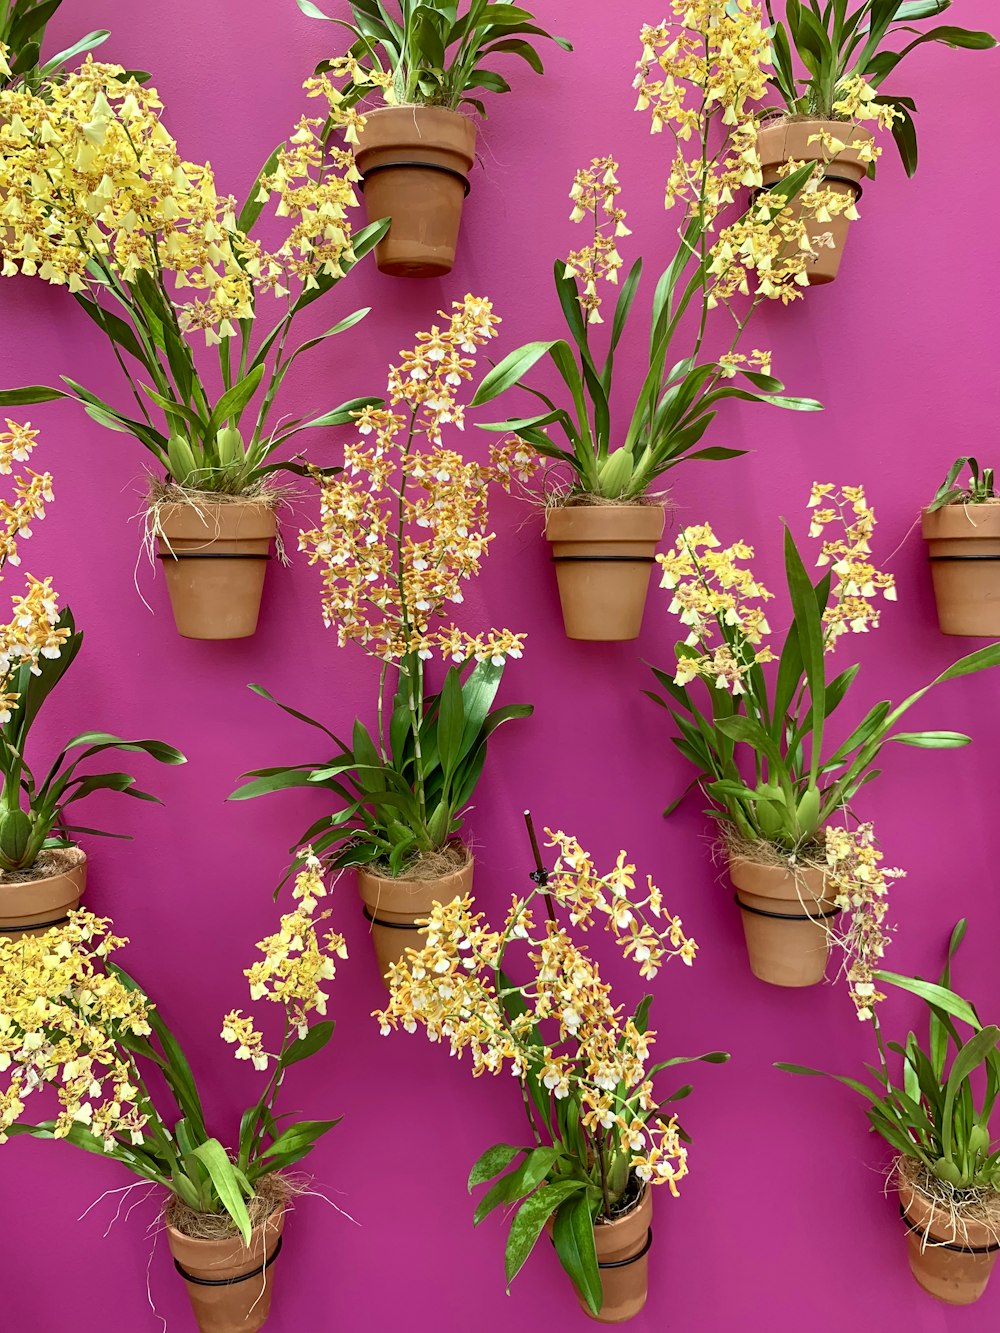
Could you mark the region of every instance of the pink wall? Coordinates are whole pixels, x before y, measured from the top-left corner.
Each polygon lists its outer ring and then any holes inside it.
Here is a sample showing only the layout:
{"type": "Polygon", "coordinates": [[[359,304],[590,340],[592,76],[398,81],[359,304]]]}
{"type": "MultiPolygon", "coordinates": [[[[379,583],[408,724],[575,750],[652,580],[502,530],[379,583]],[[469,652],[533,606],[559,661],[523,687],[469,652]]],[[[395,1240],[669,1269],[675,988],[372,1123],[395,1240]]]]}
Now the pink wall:
{"type": "MultiPolygon", "coordinates": [[[[902,1228],[881,1186],[888,1153],[847,1091],[773,1072],[772,1060],[798,1060],[857,1074],[871,1047],[842,987],[783,994],[750,977],[730,891],[713,866],[697,800],[666,825],[658,813],[688,774],[669,744],[666,718],[642,697],[648,661],[667,662],[673,637],[663,593],[654,593],[638,645],[575,645],[564,640],[546,547],[534,514],[508,498],[495,506],[496,545],[467,612],[529,633],[524,661],[509,668],[504,699],[535,702],[536,716],[500,735],[472,817],[481,903],[498,911],[529,868],[519,812],[577,832],[602,859],[627,846],[702,945],[695,969],[669,968],[656,982],[659,1055],[727,1047],[731,1066],[701,1069],[684,1119],[696,1140],[681,1200],[658,1197],[649,1304],[635,1329],[831,1331],[859,1322],[916,1333],[993,1328],[1000,1291],[955,1312],[922,1295],[907,1273],[902,1228]]],[[[230,1138],[257,1082],[217,1037],[223,1012],[246,1001],[242,969],[276,917],[270,895],[292,838],[323,804],[294,795],[228,807],[223,800],[244,768],[320,756],[308,733],[245,689],[252,680],[341,729],[373,708],[375,672],[359,651],[339,651],[319,620],[318,579],[302,562],[271,568],[258,637],[231,645],[186,643],[174,634],[162,583],[139,558],[143,452],[58,403],[29,411],[45,434],[36,461],[56,474],[57,503],[31,546],[30,569],[51,574],[86,632],[85,650],[37,733],[46,743],[91,726],[161,736],[187,751],[187,768],[143,773],[167,807],[105,805],[135,842],[93,844],[91,905],[134,939],[124,961],[149,987],[191,1054],[220,1137],[230,1138]]],[[[693,464],[675,474],[676,524],[710,518],[722,538],[755,542],[770,586],[779,588],[779,515],[804,532],[804,502],[812,479],[865,483],[881,520],[878,547],[900,585],[879,634],[844,646],[864,661],[858,702],[908,693],[970,646],[937,634],[917,511],[957,453],[974,451],[995,463],[998,388],[995,211],[1000,201],[990,155],[1000,55],[933,50],[913,55],[898,86],[920,104],[921,171],[907,184],[891,148],[864,202],[839,282],[790,309],[764,312],[751,343],[774,348],[776,370],[792,391],[821,398],[827,411],[811,418],[754,408],[728,413],[712,440],[756,451],[730,464],[693,464]]],[[[278,1271],[273,1333],[410,1327],[487,1332],[585,1327],[563,1275],[543,1244],[505,1297],[499,1220],[474,1233],[464,1177],[483,1147],[524,1133],[512,1083],[480,1081],[417,1036],[381,1040],[368,1012],[383,998],[354,890],[345,877],[335,911],[353,952],[333,991],[338,1031],[326,1054],[289,1081],[287,1109],[346,1118],[309,1161],[318,1185],[358,1226],[315,1197],[300,1202],[278,1271]]],[[[550,260],[582,239],[566,220],[572,171],[594,154],[617,153],[633,235],[623,251],[657,273],[672,252],[672,222],[660,208],[666,138],[651,139],[629,88],[640,23],[662,17],[646,0],[537,0],[541,17],[577,44],[573,57],[553,52],[545,81],[517,77],[517,96],[492,100],[455,273],[428,284],[379,277],[372,266],[314,310],[317,330],[364,303],[376,313],[302,367],[287,406],[315,411],[383,387],[385,366],[441,304],[470,290],[491,296],[504,320],[501,353],[529,339],[561,334],[550,260]]],[[[960,681],[917,710],[912,724],[971,730],[974,746],[940,756],[899,749],[864,798],[892,864],[904,865],[891,966],[932,973],[957,915],[973,919],[955,979],[989,1015],[1000,1011],[995,949],[1000,913],[988,821],[996,821],[997,677],[960,681]]],[[[152,70],[184,155],[213,161],[222,186],[240,194],[304,105],[297,88],[338,31],[302,18],[292,0],[173,0],[172,4],[67,3],[57,36],[108,25],[108,57],[152,70]]],[[[130,1184],[122,1170],[59,1145],[17,1141],[3,1149],[3,1329],[133,1333],[158,1327],[145,1288],[172,1331],[192,1326],[162,1240],[150,1260],[158,1204],[151,1198],[111,1229],[116,1197],[75,1220],[104,1191],[130,1184]]],[[[119,393],[109,352],[64,294],[20,278],[3,284],[2,383],[50,382],[66,372],[102,392],[119,393]]],[[[962,0],[955,21],[981,27],[997,21],[992,0],[962,0]]],[[[631,1005],[640,986],[608,953],[607,969],[631,1005]]],[[[621,405],[639,381],[620,352],[621,405]]],[[[315,457],[336,460],[337,440],[316,435],[315,457]]]]}

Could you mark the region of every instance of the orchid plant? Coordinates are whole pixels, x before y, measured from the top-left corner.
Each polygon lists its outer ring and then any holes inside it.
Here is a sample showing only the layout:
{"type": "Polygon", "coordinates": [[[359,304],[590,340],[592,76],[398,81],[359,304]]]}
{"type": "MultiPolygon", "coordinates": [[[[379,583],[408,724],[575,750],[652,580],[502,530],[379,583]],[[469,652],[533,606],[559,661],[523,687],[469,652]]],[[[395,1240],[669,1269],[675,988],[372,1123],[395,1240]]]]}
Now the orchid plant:
{"type": "Polygon", "coordinates": [[[310,0],[297,0],[299,9],[308,17],[333,22],[346,29],[354,39],[346,55],[322,61],[315,73],[330,73],[334,79],[345,80],[343,95],[351,107],[378,89],[387,105],[431,105],[453,110],[468,105],[485,118],[486,109],[479,92],[508,93],[511,85],[491,64],[511,56],[526,63],[535,73],[544,73],[535,38],[550,39],[565,51],[573,50],[569,42],[539,27],[532,12],[501,0],[470,0],[463,13],[457,0],[402,0],[385,4],[380,0],[349,0],[353,23],[332,18],[310,0]]]}
{"type": "MultiPolygon", "coordinates": [[[[0,629],[0,872],[29,872],[46,850],[72,847],[74,834],[97,834],[102,831],[73,824],[71,807],[96,791],[113,790],[144,801],[158,801],[156,797],[136,787],[134,777],[124,772],[93,773],[86,770],[87,760],[110,751],[142,752],[162,764],[182,764],[186,758],[173,747],[156,740],[125,740],[107,733],[89,731],[73,737],[56,756],[44,778],[37,778],[28,759],[29,734],[48,698],[75,660],[83,641],[68,607],[61,610],[51,577],[40,580],[27,573],[23,593],[13,596],[11,620],[0,629]]],[[[13,499],[0,499],[0,575],[21,564],[19,541],[32,536],[32,524],[45,518],[46,504],[54,500],[52,473],[39,473],[27,466],[20,474],[14,468],[29,461],[40,431],[8,419],[6,431],[0,433],[0,473],[12,478],[13,499]]]]}
{"type": "Polygon", "coordinates": [[[998,43],[991,34],[946,24],[922,30],[913,25],[938,18],[951,8],[952,0],[864,0],[851,11],[848,0],[788,0],[783,21],[775,16],[772,0],[764,0],[772,35],[774,71],[768,81],[789,114],[822,120],[877,121],[892,132],[907,175],[914,176],[918,159],[913,98],[878,91],[910,52],[929,42],[973,50],[993,49],[998,43]],[[793,53],[806,75],[800,78],[793,53]]]}
{"type": "Polygon", "coordinates": [[[977,458],[962,456],[955,461],[928,507],[928,513],[952,505],[974,505],[992,502],[999,498],[995,486],[995,470],[991,468],[980,469],[977,458]],[[968,484],[964,486],[958,484],[958,478],[966,467],[968,471],[968,484]]]}
{"type": "Polygon", "coordinates": [[[443,427],[465,424],[457,389],[470,378],[476,351],[497,334],[491,302],[469,295],[431,328],[389,373],[388,408],[365,408],[356,419],[360,439],[346,448],[344,472],[321,480],[320,526],[300,535],[300,547],[323,574],[322,608],[325,625],[336,628],[339,646],[355,642],[380,663],[376,731],[356,720],[350,744],[293,708],[284,710],[323,732],[335,746],[322,762],[255,770],[230,799],[244,799],[294,787],[320,786],[333,794],[335,809],[300,837],[337,867],[379,862],[397,876],[409,861],[448,846],[456,836],[485,763],[488,739],[502,722],[530,715],[529,705],[493,706],[507,658],[520,658],[525,635],[503,629],[471,633],[452,620],[450,608],[463,602],[463,584],[477,575],[494,535],[487,530],[487,487],[508,478],[517,465],[509,449],[497,448],[489,465],[468,461],[444,445],[443,427]],[[438,692],[429,688],[426,665],[437,655],[451,662],[438,692]]]}
{"type": "MultiPolygon", "coordinates": [[[[787,859],[817,859],[828,866],[838,886],[838,905],[852,908],[850,980],[866,989],[886,941],[879,928],[884,911],[885,880],[900,872],[881,871],[870,824],[849,831],[827,825],[838,816],[851,817],[857,791],[880,775],[874,764],[889,741],[923,749],[962,747],[970,742],[968,735],[944,730],[898,731],[899,720],[935,686],[1000,664],[1000,643],[965,656],[899,704],[878,701],[836,747],[827,744],[828,721],[847,697],[860,669],[855,663],[828,680],[827,662],[848,636],[879,628],[882,599],[895,600],[895,579],[872,564],[870,556],[876,516],[861,486],[813,485],[811,537],[823,539],[817,564],[828,569],[814,585],[789,528],[785,526],[785,571],[792,618],[782,642],[773,649],[766,605],[774,596],[752,573],[753,548],[740,541],[724,549],[708,524],[685,528],[671,552],[657,556],[671,608],[686,634],[675,646],[677,664],[672,670],[653,669],[663,694],[647,692],[671,714],[678,733],[672,743],[698,770],[694,782],[711,802],[710,815],[721,823],[727,840],[746,845],[765,844],[787,859]]],[[[866,992],[852,987],[862,1017],[871,1017],[866,992]]]]}
{"type": "Polygon", "coordinates": [[[1000,1189],[1000,1151],[989,1126],[1000,1090],[1000,1026],[982,1023],[975,1008],[951,988],[950,964],[965,934],[967,922],[963,918],[952,931],[946,964],[938,984],[886,972],[876,973],[876,980],[917,995],[927,1005],[929,1029],[925,1046],[911,1030],[904,1043],[884,1042],[878,1022],[874,1024],[879,1064],[866,1066],[875,1079],[875,1087],[850,1077],[831,1075],[814,1068],[782,1063],[776,1067],[793,1073],[831,1077],[865,1098],[870,1126],[906,1160],[945,1187],[956,1210],[1000,1189]],[[901,1076],[893,1073],[887,1051],[901,1061],[901,1076]],[[962,1035],[960,1024],[972,1029],[970,1036],[962,1035]],[[985,1089],[977,1082],[985,1073],[985,1089]]]}
{"type": "Polygon", "coordinates": [[[611,156],[596,158],[573,179],[571,221],[586,224],[594,240],[554,264],[556,293],[575,349],[563,338],[529,343],[506,356],[478,387],[474,403],[488,403],[516,386],[541,401],[544,411],[483,425],[485,430],[513,432],[527,450],[556,465],[556,499],[637,501],[663,476],[686,459],[729,459],[744,452],[718,445],[699,448],[723,403],[734,398],[802,411],[819,410],[819,402],[784,394],[784,385],[771,374],[771,352],[738,350],[755,311],[768,300],[792,301],[803,295],[812,252],[802,211],[789,206],[813,180],[813,168],[805,164],[756,197],[743,215],[727,223],[723,217],[741,189],[762,186],[753,103],[765,93],[769,44],[757,6],[722,7],[713,0],[673,0],[673,22],[642,31],[643,50],[636,79],[638,110],[650,112],[653,134],[668,128],[676,142],[664,202],[682,211],[674,257],[657,281],[650,305],[650,336],[642,387],[624,424],[612,412],[614,357],[628,325],[641,280],[642,260],[636,260],[622,281],[603,355],[591,346],[591,326],[603,323],[600,284],[618,285],[623,262],[616,242],[630,233],[619,203],[618,162],[611,156]],[[546,357],[569,394],[557,400],[528,374],[546,357]],[[730,337],[718,316],[723,310],[731,316],[730,337]]]}
{"type": "Polygon", "coordinates": [[[654,1079],[667,1068],[697,1060],[718,1063],[729,1059],[723,1052],[671,1058],[650,1066],[649,994],[624,1020],[595,962],[570,933],[603,925],[646,979],[652,979],[670,957],[691,965],[697,948],[649,878],[644,889],[636,886],[636,868],[622,851],[614,868],[603,874],[572,835],[545,830],[558,855],[551,874],[537,868],[531,893],[513,896],[501,929],[491,929],[471,896],[435,906],[424,927],[427,941],[389,969],[389,1005],[375,1014],[383,1033],[422,1026],[433,1043],[447,1042],[454,1056],[470,1055],[473,1075],[511,1073],[519,1082],[532,1137],[531,1146],[505,1143],[489,1148],[472,1167],[468,1189],[493,1181],[474,1212],[476,1226],[498,1208],[516,1205],[506,1244],[505,1269],[509,1287],[549,1221],[557,1256],[593,1314],[601,1308],[602,1290],[593,1226],[630,1208],[648,1186],[666,1185],[674,1197],[688,1172],[686,1136],[670,1106],[692,1092],[684,1086],[665,1098],[654,1090],[654,1079]]]}
{"type": "MultiPolygon", "coordinates": [[[[7,122],[0,143],[0,253],[3,276],[27,275],[64,288],[107,338],[135,406],[132,416],[66,375],[62,387],[32,386],[0,392],[0,406],[71,398],[102,426],[136,438],[178,487],[234,495],[261,495],[274,470],[305,471],[301,461],[272,462],[275,451],[308,429],[350,423],[356,410],[373,400],[354,400],[306,420],[275,420],[277,399],[289,371],[302,354],[361,320],[368,310],[357,310],[320,335],[291,347],[288,340],[301,312],[335,286],[388,229],[386,219],[352,236],[348,214],[355,205],[356,171],[350,149],[322,149],[318,135],[323,119],[302,116],[291,137],[268,158],[241,211],[233,198],[218,194],[212,168],[183,160],[163,123],[161,99],[118,67],[88,60],[81,69],[38,91],[24,86],[0,91],[0,121],[7,122]],[[278,248],[270,251],[250,235],[269,199],[290,228],[278,248]],[[218,352],[218,378],[214,385],[194,355],[190,340],[199,331],[218,352]],[[253,338],[263,296],[277,300],[280,316],[260,339],[253,338]]],[[[338,96],[325,78],[306,81],[306,92],[336,112],[338,96]]],[[[358,122],[357,112],[343,111],[348,131],[358,122]]]]}
{"type": "Polygon", "coordinates": [[[209,1130],[192,1069],[157,1006],[113,958],[128,941],[112,932],[111,922],[81,910],[71,913],[68,924],[18,941],[0,940],[0,986],[4,1022],[0,1027],[0,1069],[6,1071],[0,1093],[0,1144],[15,1135],[64,1140],[79,1148],[114,1159],[142,1180],[159,1185],[196,1213],[227,1215],[247,1245],[252,1224],[247,1207],[261,1179],[301,1161],[338,1121],[295,1120],[275,1108],[288,1068],[324,1048],[335,1025],[324,1017],[328,999],[323,984],[335,978],[335,958],[347,958],[343,937],[329,930],[321,943],[318,931],[331,912],[317,908],[326,891],[318,860],[309,857],[295,884],[295,909],[282,917],[277,932],[258,943],[261,958],[245,972],[252,998],[274,1003],[283,1014],[283,1034],[278,1050],[270,1052],[253,1019],[234,1009],[223,1020],[221,1037],[267,1078],[261,1098],[241,1118],[237,1147],[230,1152],[209,1130]],[[46,1090],[54,1090],[60,1110],[54,1119],[25,1120],[28,1106],[44,1100],[46,1090]]]}

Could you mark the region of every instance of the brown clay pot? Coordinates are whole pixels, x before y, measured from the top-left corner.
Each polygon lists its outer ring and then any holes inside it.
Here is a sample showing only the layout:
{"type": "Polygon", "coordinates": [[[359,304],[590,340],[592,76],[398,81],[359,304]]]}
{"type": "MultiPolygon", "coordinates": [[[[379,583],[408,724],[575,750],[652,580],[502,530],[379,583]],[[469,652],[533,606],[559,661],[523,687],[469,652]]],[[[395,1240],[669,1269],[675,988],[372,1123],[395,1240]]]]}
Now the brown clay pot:
{"type": "Polygon", "coordinates": [[[549,508],[546,513],[546,538],[551,542],[566,635],[573,640],[600,641],[628,641],[639,637],[656,546],[662,536],[666,518],[661,505],[617,505],[570,505],[549,508]]]}
{"type": "MultiPolygon", "coordinates": [[[[759,129],[757,143],[764,185],[771,186],[781,179],[780,170],[788,162],[821,161],[825,162],[824,185],[838,194],[860,196],[862,191],[861,183],[867,174],[867,164],[859,160],[858,150],[874,141],[871,132],[845,122],[801,119],[776,121],[759,129]],[[848,146],[828,161],[825,147],[814,135],[829,133],[848,146]]],[[[816,223],[809,236],[818,254],[808,271],[810,285],[823,285],[836,279],[851,223],[843,214],[822,223],[816,223]],[[827,234],[832,240],[832,246],[816,241],[827,234]]]]}
{"type": "Polygon", "coordinates": [[[785,987],[806,987],[819,983],[824,977],[829,951],[829,920],[836,914],[823,872],[815,868],[800,869],[795,873],[782,866],[765,865],[734,856],[729,862],[729,872],[741,911],[751,971],[758,978],[770,984],[785,987]]]}
{"type": "Polygon", "coordinates": [[[946,635],[995,639],[1000,637],[1000,502],[986,502],[973,505],[951,505],[923,514],[922,531],[927,542],[940,631],[946,635]]]}
{"type": "Polygon", "coordinates": [[[434,902],[446,903],[471,892],[475,860],[470,855],[466,864],[454,872],[439,878],[426,880],[385,877],[359,866],[357,873],[358,889],[369,921],[378,964],[384,977],[392,964],[401,960],[407,948],[420,948],[423,938],[415,922],[428,916],[434,902]]]}
{"type": "Polygon", "coordinates": [[[623,1323],[637,1315],[646,1303],[648,1288],[649,1245],[652,1239],[652,1190],[646,1186],[633,1210],[613,1221],[598,1221],[594,1226],[595,1243],[603,1291],[603,1300],[600,1311],[596,1316],[591,1314],[584,1301],[580,1304],[589,1316],[601,1323],[623,1323]]]}
{"type": "Polygon", "coordinates": [[[235,501],[161,505],[158,514],[159,525],[158,546],[177,629],[183,637],[202,640],[222,640],[250,637],[256,630],[270,544],[278,529],[273,507],[256,501],[235,501]]]}
{"type": "Polygon", "coordinates": [[[168,1223],[166,1229],[170,1251],[185,1282],[197,1325],[201,1333],[255,1333],[264,1327],[270,1312],[274,1269],[272,1264],[278,1255],[284,1223],[285,1209],[279,1206],[264,1225],[252,1233],[250,1246],[246,1246],[239,1235],[221,1240],[207,1240],[188,1237],[168,1223]]]}
{"type": "Polygon", "coordinates": [[[362,177],[368,222],[390,216],[393,225],[376,248],[376,265],[382,273],[413,277],[435,277],[449,273],[454,265],[464,200],[468,192],[468,174],[474,162],[477,130],[473,122],[459,113],[439,107],[405,106],[381,108],[366,114],[366,125],[359,133],[354,157],[362,177]]]}
{"type": "Polygon", "coordinates": [[[978,1300],[984,1292],[997,1258],[998,1244],[996,1233],[981,1222],[953,1219],[904,1178],[898,1178],[898,1185],[902,1209],[907,1226],[907,1245],[910,1268],[919,1285],[938,1300],[955,1305],[969,1305],[978,1300]]]}
{"type": "Polygon", "coordinates": [[[29,935],[39,935],[55,926],[63,923],[69,912],[78,907],[86,886],[86,856],[64,871],[37,880],[6,884],[0,882],[0,938],[14,939],[29,935]]]}

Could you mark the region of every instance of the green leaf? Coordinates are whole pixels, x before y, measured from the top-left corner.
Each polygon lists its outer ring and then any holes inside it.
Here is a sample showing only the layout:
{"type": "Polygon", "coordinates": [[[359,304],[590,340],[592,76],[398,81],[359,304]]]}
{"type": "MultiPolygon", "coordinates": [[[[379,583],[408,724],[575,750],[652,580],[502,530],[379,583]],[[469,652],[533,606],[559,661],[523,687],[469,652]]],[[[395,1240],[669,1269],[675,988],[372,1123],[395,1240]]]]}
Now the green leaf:
{"type": "Polygon", "coordinates": [[[953,1017],[967,1023],[978,1031],[982,1026],[970,1004],[951,990],[929,982],[885,971],[875,973],[876,979],[913,993],[953,1017]]]}
{"type": "Polygon", "coordinates": [[[264,372],[263,365],[256,367],[224,393],[216,405],[205,429],[205,442],[212,444],[219,429],[231,418],[238,419],[243,409],[256,392],[264,372]]]}
{"type": "Polygon", "coordinates": [[[534,1246],[546,1221],[565,1199],[585,1189],[584,1181],[578,1180],[565,1180],[543,1186],[523,1203],[515,1215],[511,1225],[505,1252],[505,1270],[508,1292],[511,1283],[523,1265],[534,1246]]]}
{"type": "Polygon", "coordinates": [[[556,345],[554,341],[538,341],[525,345],[511,353],[489,372],[480,384],[471,401],[471,406],[479,406],[494,399],[511,387],[547,353],[556,345]]]}
{"type": "Polygon", "coordinates": [[[447,672],[439,700],[436,728],[439,758],[446,782],[449,780],[462,753],[462,742],[466,723],[460,673],[457,667],[453,666],[447,672]]]}
{"type": "Polygon", "coordinates": [[[924,731],[911,733],[897,733],[888,737],[887,740],[918,748],[942,749],[947,748],[961,748],[971,743],[971,737],[960,733],[948,731],[924,731]]]}
{"type": "Polygon", "coordinates": [[[246,1245],[250,1245],[252,1230],[251,1223],[233,1165],[218,1139],[210,1138],[199,1145],[191,1155],[204,1165],[222,1205],[237,1227],[246,1245]]]}
{"type": "Polygon", "coordinates": [[[468,1180],[468,1188],[469,1194],[475,1186],[491,1180],[507,1167],[518,1155],[525,1151],[522,1147],[508,1144],[498,1144],[486,1150],[471,1168],[468,1180]]]}
{"type": "Polygon", "coordinates": [[[315,1054],[327,1045],[334,1032],[335,1024],[334,1020],[324,1020],[314,1024],[305,1035],[289,1046],[281,1060],[281,1066],[285,1068],[315,1054]]]}
{"type": "Polygon", "coordinates": [[[595,1245],[594,1226],[589,1203],[584,1194],[565,1201],[556,1214],[552,1235],[555,1248],[561,1263],[592,1314],[597,1315],[603,1301],[603,1292],[595,1245]]]}
{"type": "Polygon", "coordinates": [[[71,397],[65,391],[47,386],[35,385],[10,390],[0,391],[0,407],[31,405],[71,397]]]}

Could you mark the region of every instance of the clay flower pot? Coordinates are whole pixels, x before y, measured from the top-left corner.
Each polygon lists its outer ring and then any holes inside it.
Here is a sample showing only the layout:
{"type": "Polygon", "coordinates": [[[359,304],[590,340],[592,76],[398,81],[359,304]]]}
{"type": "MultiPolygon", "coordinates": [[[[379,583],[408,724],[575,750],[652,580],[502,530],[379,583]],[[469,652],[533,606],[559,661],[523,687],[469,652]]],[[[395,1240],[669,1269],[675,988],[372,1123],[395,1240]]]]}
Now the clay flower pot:
{"type": "Polygon", "coordinates": [[[0,937],[8,939],[40,934],[67,921],[69,912],[77,908],[85,890],[86,878],[86,857],[81,853],[81,859],[73,865],[44,878],[11,883],[0,882],[0,937]]]}
{"type": "Polygon", "coordinates": [[[938,1300],[955,1305],[968,1305],[977,1301],[984,1292],[1000,1249],[996,1230],[980,1222],[952,1217],[901,1175],[898,1180],[902,1216],[907,1225],[907,1245],[910,1268],[919,1285],[938,1300]]]}
{"type": "Polygon", "coordinates": [[[446,903],[471,892],[475,860],[470,855],[466,863],[452,873],[433,879],[388,878],[363,867],[357,869],[358,890],[364,905],[364,913],[371,926],[371,933],[380,970],[385,977],[391,964],[402,960],[407,948],[421,948],[422,937],[415,921],[428,916],[434,902],[446,903]]]}
{"type": "Polygon", "coordinates": [[[997,639],[1000,635],[1000,501],[965,505],[951,505],[923,514],[922,531],[927,541],[940,631],[946,635],[997,639]]]}
{"type": "Polygon", "coordinates": [[[164,569],[177,631],[184,637],[203,640],[223,640],[247,637],[255,634],[271,541],[277,533],[276,513],[270,504],[254,501],[202,502],[160,505],[157,512],[158,553],[164,569]]]}
{"type": "Polygon", "coordinates": [[[827,890],[826,877],[820,868],[799,868],[795,872],[783,866],[766,865],[734,856],[729,862],[729,872],[741,911],[751,971],[759,979],[773,985],[788,987],[814,986],[823,979],[829,954],[830,922],[838,913],[827,890]]]}
{"type": "Polygon", "coordinates": [[[197,1325],[201,1333],[255,1333],[264,1327],[270,1312],[274,1263],[280,1252],[285,1210],[283,1204],[273,1212],[267,1222],[252,1233],[250,1246],[246,1246],[239,1235],[219,1240],[197,1239],[186,1235],[168,1223],[166,1228],[169,1247],[177,1270],[185,1282],[197,1325]]]}
{"type": "Polygon", "coordinates": [[[656,546],[663,534],[665,515],[661,505],[570,505],[549,508],[546,512],[546,538],[551,542],[566,635],[572,640],[615,641],[633,640],[639,636],[656,546]]]}
{"type": "Polygon", "coordinates": [[[436,106],[387,107],[368,112],[355,149],[357,167],[362,176],[368,222],[390,216],[393,225],[376,248],[376,264],[381,272],[399,276],[434,277],[449,273],[454,265],[464,200],[469,191],[468,173],[474,162],[477,129],[473,122],[459,113],[436,106]]]}
{"type": "Polygon", "coordinates": [[[648,1255],[652,1240],[652,1190],[645,1185],[641,1196],[631,1211],[612,1221],[598,1220],[594,1227],[595,1243],[603,1291],[603,1300],[600,1311],[595,1317],[581,1299],[581,1304],[588,1315],[601,1323],[623,1323],[637,1315],[645,1306],[648,1290],[648,1255]]]}
{"type": "MultiPolygon", "coordinates": [[[[801,165],[812,160],[824,162],[824,187],[842,195],[852,194],[856,200],[861,197],[863,180],[867,174],[867,164],[859,159],[858,150],[873,143],[872,133],[843,121],[793,119],[767,124],[758,131],[757,145],[765,188],[781,180],[781,168],[791,160],[801,165]],[[814,136],[828,133],[845,144],[845,149],[829,159],[821,141],[814,136]]],[[[810,286],[832,282],[837,276],[850,225],[848,218],[841,213],[822,223],[816,223],[810,227],[810,239],[818,255],[808,270],[810,286]]],[[[798,200],[793,200],[792,208],[800,207],[798,200]]]]}

